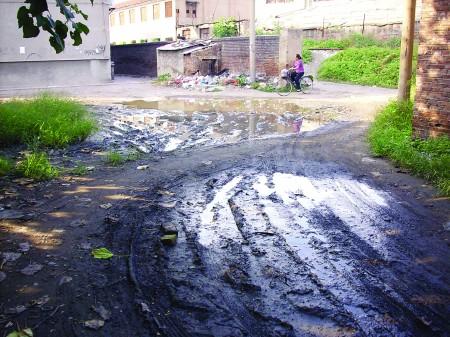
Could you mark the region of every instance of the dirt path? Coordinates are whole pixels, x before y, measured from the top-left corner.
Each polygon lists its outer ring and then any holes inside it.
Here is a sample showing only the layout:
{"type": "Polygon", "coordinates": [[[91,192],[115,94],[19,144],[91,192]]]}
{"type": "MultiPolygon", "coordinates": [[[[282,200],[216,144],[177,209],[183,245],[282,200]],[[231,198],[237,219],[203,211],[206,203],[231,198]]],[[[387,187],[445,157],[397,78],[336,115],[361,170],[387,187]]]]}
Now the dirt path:
{"type": "Polygon", "coordinates": [[[19,243],[29,242],[32,246],[16,260],[5,262],[1,269],[7,275],[1,286],[2,309],[1,325],[6,333],[14,323],[34,328],[37,336],[313,336],[447,336],[450,328],[448,318],[450,299],[450,262],[449,234],[441,227],[448,219],[449,201],[434,197],[434,190],[381,160],[370,158],[363,140],[366,124],[342,123],[308,136],[250,141],[238,144],[178,152],[161,159],[147,158],[118,169],[102,168],[86,178],[36,185],[6,185],[1,203],[21,212],[22,220],[5,220],[0,223],[2,252],[18,252],[19,243]],[[162,226],[176,226],[179,234],[177,245],[170,247],[161,244],[162,226]],[[118,255],[110,260],[95,260],[89,255],[93,247],[107,247],[118,255]],[[31,263],[42,264],[42,269],[32,276],[25,276],[19,271],[31,263]],[[97,331],[83,327],[88,320],[103,320],[106,324],[97,331]],[[149,164],[149,170],[137,171],[136,164],[149,164]],[[100,310],[100,304],[109,312],[110,317],[100,310]]]}
{"type": "Polygon", "coordinates": [[[104,104],[93,108],[102,122],[102,131],[91,139],[66,151],[52,153],[52,159],[59,164],[81,162],[96,168],[85,177],[66,176],[48,183],[34,183],[25,179],[0,181],[0,304],[0,337],[19,326],[32,328],[36,336],[170,336],[212,336],[217,337],[262,336],[449,336],[450,290],[450,201],[438,196],[431,186],[382,160],[370,157],[365,140],[365,131],[377,108],[396,92],[390,90],[321,83],[313,95],[274,100],[273,94],[230,89],[225,92],[204,94],[154,86],[143,80],[124,79],[109,86],[80,88],[71,94],[88,102],[104,104]],[[130,143],[157,150],[119,168],[106,167],[100,155],[111,146],[130,143]],[[291,128],[297,113],[303,114],[312,131],[293,136],[291,128]],[[105,246],[116,255],[110,260],[96,260],[91,255],[91,249],[105,246]],[[162,245],[161,238],[166,232],[178,232],[175,246],[162,245]],[[163,152],[174,138],[183,140],[176,151],[163,152]],[[128,106],[106,104],[123,102],[137,100],[128,106]],[[182,97],[182,101],[171,101],[166,97],[182,97]]]}

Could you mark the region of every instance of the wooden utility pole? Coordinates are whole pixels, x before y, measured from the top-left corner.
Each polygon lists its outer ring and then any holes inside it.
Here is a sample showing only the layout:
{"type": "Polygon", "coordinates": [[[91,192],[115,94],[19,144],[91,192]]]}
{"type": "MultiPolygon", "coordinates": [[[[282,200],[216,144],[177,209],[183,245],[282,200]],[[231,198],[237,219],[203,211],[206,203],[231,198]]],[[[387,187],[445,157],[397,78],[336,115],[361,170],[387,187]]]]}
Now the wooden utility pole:
{"type": "Polygon", "coordinates": [[[250,19],[250,28],[249,26],[250,32],[250,42],[249,46],[250,50],[250,57],[249,61],[250,67],[250,80],[253,84],[256,78],[256,40],[255,19],[255,0],[250,0],[251,4],[250,19]]]}
{"type": "Polygon", "coordinates": [[[398,99],[401,101],[405,101],[410,98],[410,94],[412,71],[412,65],[413,51],[415,16],[416,0],[405,0],[405,13],[402,28],[400,63],[400,68],[398,92],[398,99]]]}

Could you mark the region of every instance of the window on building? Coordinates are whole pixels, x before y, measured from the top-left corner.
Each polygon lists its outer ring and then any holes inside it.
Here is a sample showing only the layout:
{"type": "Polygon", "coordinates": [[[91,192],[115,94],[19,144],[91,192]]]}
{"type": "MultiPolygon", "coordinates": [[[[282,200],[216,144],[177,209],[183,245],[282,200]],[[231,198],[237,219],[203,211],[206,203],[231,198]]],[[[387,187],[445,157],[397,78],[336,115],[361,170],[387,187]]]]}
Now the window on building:
{"type": "Polygon", "coordinates": [[[159,4],[155,4],[154,6],[153,4],[153,20],[158,20],[160,17],[160,6],[159,4]]]}
{"type": "Polygon", "coordinates": [[[172,17],[172,1],[168,1],[166,2],[165,3],[165,15],[166,19],[168,17],[172,17]]]}
{"type": "Polygon", "coordinates": [[[200,28],[200,39],[209,39],[210,37],[210,29],[208,28],[200,28]]]}
{"type": "Polygon", "coordinates": [[[125,23],[125,12],[123,11],[119,13],[119,23],[120,25],[124,25],[125,23]]]}
{"type": "Polygon", "coordinates": [[[136,20],[136,13],[135,9],[130,9],[129,12],[129,22],[130,24],[134,24],[136,20]]]}
{"type": "Polygon", "coordinates": [[[197,3],[196,2],[186,1],[186,17],[193,18],[197,17],[196,16],[197,7],[197,3]]]}
{"type": "Polygon", "coordinates": [[[182,31],[182,35],[185,39],[189,40],[191,36],[191,32],[190,29],[185,29],[182,31]]]}
{"type": "Polygon", "coordinates": [[[141,6],[140,11],[141,22],[146,22],[147,20],[147,7],[142,7],[141,6]]]}
{"type": "Polygon", "coordinates": [[[116,17],[115,13],[111,13],[113,14],[110,14],[110,26],[115,26],[116,24],[115,17],[116,17]]]}
{"type": "Polygon", "coordinates": [[[287,3],[295,1],[293,0],[266,0],[266,4],[284,3],[287,3]]]}

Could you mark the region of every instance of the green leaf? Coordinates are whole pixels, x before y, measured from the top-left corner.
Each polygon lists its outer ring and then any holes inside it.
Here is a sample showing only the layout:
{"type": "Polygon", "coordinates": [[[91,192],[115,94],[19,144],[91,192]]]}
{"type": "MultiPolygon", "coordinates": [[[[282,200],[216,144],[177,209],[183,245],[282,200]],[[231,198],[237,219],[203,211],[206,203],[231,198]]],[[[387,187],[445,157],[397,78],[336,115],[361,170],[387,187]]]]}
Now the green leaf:
{"type": "Polygon", "coordinates": [[[44,12],[48,11],[48,7],[47,2],[46,0],[34,0],[29,2],[30,4],[29,12],[34,16],[42,14],[44,12]]]}
{"type": "Polygon", "coordinates": [[[64,49],[64,42],[60,40],[58,36],[55,33],[55,35],[50,37],[49,40],[51,46],[55,49],[56,53],[61,53],[64,49]]]}
{"type": "Polygon", "coordinates": [[[33,337],[33,333],[31,329],[29,328],[18,331],[14,331],[8,334],[7,337],[33,337]]]}
{"type": "Polygon", "coordinates": [[[64,23],[59,20],[57,20],[55,26],[55,33],[59,36],[61,40],[64,40],[67,36],[68,28],[64,23]]]}
{"type": "Polygon", "coordinates": [[[92,252],[93,257],[97,259],[108,259],[113,257],[114,255],[113,253],[106,248],[102,247],[102,248],[93,249],[92,252]]]}

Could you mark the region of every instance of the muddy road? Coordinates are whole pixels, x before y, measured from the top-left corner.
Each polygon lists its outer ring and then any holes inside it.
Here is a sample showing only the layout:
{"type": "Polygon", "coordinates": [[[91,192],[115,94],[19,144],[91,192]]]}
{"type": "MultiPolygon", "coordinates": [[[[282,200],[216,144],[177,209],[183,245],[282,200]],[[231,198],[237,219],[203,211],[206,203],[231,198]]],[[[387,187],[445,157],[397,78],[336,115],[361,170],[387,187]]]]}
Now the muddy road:
{"type": "MultiPolygon", "coordinates": [[[[382,160],[370,157],[364,139],[367,123],[336,121],[300,134],[282,133],[281,137],[246,137],[235,142],[212,142],[205,147],[180,146],[175,152],[150,154],[140,160],[115,169],[98,169],[87,178],[20,187],[3,197],[2,204],[14,204],[12,197],[35,198],[20,210],[33,218],[1,221],[2,251],[13,251],[22,240],[32,241],[32,249],[15,262],[9,261],[2,267],[8,277],[1,283],[2,313],[0,323],[5,332],[14,324],[33,327],[37,336],[200,336],[204,337],[349,336],[450,336],[450,234],[443,226],[449,221],[449,201],[435,196],[433,189],[382,160]],[[117,255],[109,260],[93,260],[89,251],[96,247],[107,247],[117,255]],[[44,264],[43,269],[33,277],[21,275],[18,270],[34,261],[44,264]],[[161,236],[178,232],[176,244],[162,244],[161,236]],[[46,247],[32,240],[38,232],[47,235],[46,247]],[[138,164],[148,165],[147,170],[135,170],[138,164]]],[[[233,124],[226,133],[233,136],[238,125],[233,124]]],[[[169,138],[159,148],[166,149],[169,138]]]]}

